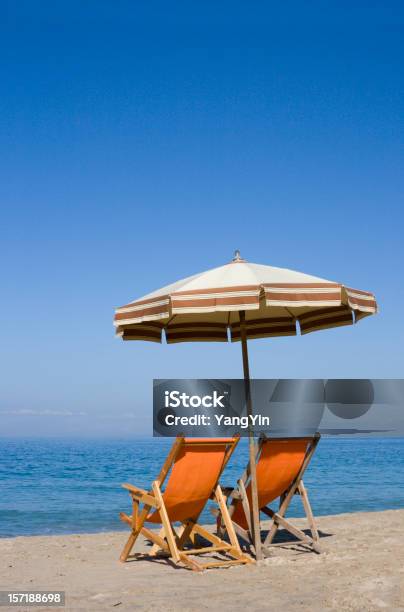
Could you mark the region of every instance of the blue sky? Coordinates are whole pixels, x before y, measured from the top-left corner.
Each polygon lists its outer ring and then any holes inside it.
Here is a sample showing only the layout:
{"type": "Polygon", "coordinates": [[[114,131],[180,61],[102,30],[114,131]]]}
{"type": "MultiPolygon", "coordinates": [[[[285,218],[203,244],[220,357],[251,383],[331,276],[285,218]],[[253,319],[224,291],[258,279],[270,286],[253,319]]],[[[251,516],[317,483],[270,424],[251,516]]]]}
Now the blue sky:
{"type": "Polygon", "coordinates": [[[361,2],[297,3],[232,3],[33,2],[4,2],[1,9],[0,182],[0,264],[2,333],[0,353],[0,434],[134,435],[151,433],[152,378],[239,377],[242,373],[239,345],[211,344],[163,346],[145,343],[123,343],[113,337],[113,308],[174,280],[227,262],[236,247],[250,261],[291,268],[375,292],[382,312],[354,327],[321,332],[302,337],[250,342],[251,371],[255,377],[402,377],[404,337],[400,307],[403,302],[403,175],[404,13],[402,3],[361,2]]]}

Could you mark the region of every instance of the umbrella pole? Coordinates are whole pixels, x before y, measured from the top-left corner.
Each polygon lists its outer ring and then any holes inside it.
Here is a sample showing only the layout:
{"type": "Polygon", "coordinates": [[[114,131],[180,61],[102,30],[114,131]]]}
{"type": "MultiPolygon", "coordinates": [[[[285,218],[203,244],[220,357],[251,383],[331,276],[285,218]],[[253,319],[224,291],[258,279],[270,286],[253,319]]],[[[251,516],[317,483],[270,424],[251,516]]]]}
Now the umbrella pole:
{"type": "MultiPolygon", "coordinates": [[[[250,421],[249,424],[249,456],[251,483],[251,493],[252,500],[251,517],[252,535],[256,558],[259,561],[262,557],[261,542],[259,516],[258,499],[257,484],[255,447],[254,434],[250,421]]],[[[246,330],[245,325],[245,311],[239,311],[240,327],[244,376],[246,404],[248,417],[252,416],[252,404],[250,378],[246,330]]]]}

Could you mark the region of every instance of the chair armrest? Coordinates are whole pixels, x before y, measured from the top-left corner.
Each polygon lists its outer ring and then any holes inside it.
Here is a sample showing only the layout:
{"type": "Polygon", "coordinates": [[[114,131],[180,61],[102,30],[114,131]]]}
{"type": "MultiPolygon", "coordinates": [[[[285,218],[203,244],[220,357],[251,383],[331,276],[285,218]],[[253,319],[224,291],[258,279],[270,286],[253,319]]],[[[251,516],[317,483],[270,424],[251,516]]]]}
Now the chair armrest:
{"type": "Polygon", "coordinates": [[[122,487],[129,491],[129,492],[137,501],[142,503],[146,505],[154,507],[158,509],[160,505],[153,493],[150,493],[140,488],[135,486],[128,483],[123,483],[122,487]]]}
{"type": "Polygon", "coordinates": [[[149,493],[145,490],[135,486],[128,483],[123,483],[121,486],[130,492],[137,495],[144,495],[149,493]]]}

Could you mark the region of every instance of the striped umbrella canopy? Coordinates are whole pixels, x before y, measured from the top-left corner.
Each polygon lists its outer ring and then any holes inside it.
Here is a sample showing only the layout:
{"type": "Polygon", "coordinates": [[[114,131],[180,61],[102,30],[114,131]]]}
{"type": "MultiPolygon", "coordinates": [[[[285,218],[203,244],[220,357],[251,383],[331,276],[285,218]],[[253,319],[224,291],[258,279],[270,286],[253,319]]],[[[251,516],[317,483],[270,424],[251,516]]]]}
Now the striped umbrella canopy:
{"type": "MultiPolygon", "coordinates": [[[[286,269],[246,262],[236,250],[233,260],[226,265],[180,280],[116,309],[114,322],[117,334],[124,340],[142,340],[161,342],[164,335],[167,343],[199,341],[241,341],[244,373],[247,414],[252,416],[252,407],[247,343],[247,339],[296,335],[298,331],[302,334],[328,328],[349,325],[377,312],[375,296],[371,292],[350,288],[340,283],[286,269]]],[[[262,558],[259,522],[259,513],[256,474],[254,432],[249,428],[249,449],[252,505],[251,522],[254,548],[257,559],[262,558]]]]}
{"type": "Polygon", "coordinates": [[[297,335],[299,329],[301,334],[323,329],[352,324],[377,311],[376,299],[372,293],[348,287],[342,284],[291,270],[246,262],[237,251],[234,259],[226,265],[180,280],[116,309],[115,320],[116,332],[124,340],[144,340],[161,342],[164,335],[167,343],[198,341],[239,341],[241,337],[239,311],[245,311],[245,329],[247,338],[256,338],[297,335]]]}

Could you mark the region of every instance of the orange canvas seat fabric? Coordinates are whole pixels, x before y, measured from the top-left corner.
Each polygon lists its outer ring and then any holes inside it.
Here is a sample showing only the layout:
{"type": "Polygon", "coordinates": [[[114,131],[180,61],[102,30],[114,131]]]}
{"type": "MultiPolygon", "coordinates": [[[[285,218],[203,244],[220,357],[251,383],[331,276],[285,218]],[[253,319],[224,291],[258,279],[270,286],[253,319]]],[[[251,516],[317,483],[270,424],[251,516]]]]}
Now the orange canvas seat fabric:
{"type": "MultiPolygon", "coordinates": [[[[302,465],[311,438],[299,438],[295,439],[278,439],[264,440],[262,443],[262,450],[256,467],[258,496],[259,504],[260,509],[266,506],[285,492],[296,478],[302,465]]],[[[235,499],[232,520],[246,530],[248,526],[241,501],[235,499]]],[[[248,484],[246,492],[251,505],[251,484],[248,484]]]]}
{"type": "MultiPolygon", "coordinates": [[[[207,502],[220,476],[222,469],[228,444],[234,442],[233,438],[203,439],[193,438],[187,438],[172,468],[163,496],[164,503],[169,517],[170,522],[183,521],[197,518],[207,502]]],[[[161,523],[160,512],[156,510],[148,515],[147,521],[153,523],[161,523]]]]}

